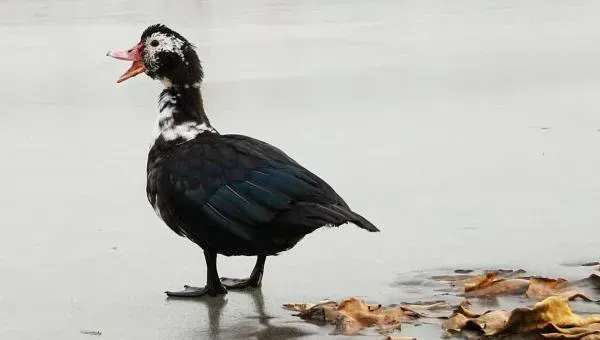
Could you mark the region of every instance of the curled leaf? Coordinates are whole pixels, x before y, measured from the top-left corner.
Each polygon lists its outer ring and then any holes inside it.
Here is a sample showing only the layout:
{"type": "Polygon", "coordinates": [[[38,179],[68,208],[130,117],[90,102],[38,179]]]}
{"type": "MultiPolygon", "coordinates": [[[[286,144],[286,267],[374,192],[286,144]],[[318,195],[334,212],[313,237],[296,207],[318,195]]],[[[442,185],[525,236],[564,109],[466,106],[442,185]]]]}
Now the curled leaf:
{"type": "Polygon", "coordinates": [[[448,315],[448,312],[452,311],[454,308],[444,301],[436,301],[432,302],[417,302],[417,303],[401,305],[400,307],[405,313],[405,315],[414,317],[415,318],[438,318],[443,317],[448,315]]]}
{"type": "MultiPolygon", "coordinates": [[[[493,335],[540,332],[550,327],[557,332],[547,333],[556,338],[557,334],[569,335],[567,330],[577,328],[584,328],[586,333],[595,334],[598,330],[597,326],[600,322],[600,315],[592,315],[583,317],[573,313],[568,304],[568,298],[561,296],[551,296],[529,308],[522,307],[515,309],[511,312],[503,311],[491,311],[480,314],[474,313],[460,307],[455,314],[444,322],[443,326],[447,331],[460,332],[472,329],[482,335],[488,336],[493,335]]],[[[585,331],[577,329],[576,334],[581,334],[585,331]]]]}
{"type": "Polygon", "coordinates": [[[307,310],[313,307],[316,304],[308,303],[294,303],[290,304],[284,304],[283,307],[285,309],[293,311],[302,312],[307,310]]]}
{"type": "Polygon", "coordinates": [[[499,281],[498,278],[498,272],[489,272],[482,276],[475,277],[470,281],[464,283],[463,288],[465,292],[471,292],[476,290],[480,290],[491,286],[495,283],[499,281]]]}
{"type": "MultiPolygon", "coordinates": [[[[520,295],[541,300],[548,297],[557,295],[566,297],[571,300],[579,298],[588,301],[592,301],[576,289],[571,286],[567,280],[560,278],[526,277],[522,276],[525,271],[518,270],[516,271],[491,271],[479,276],[471,276],[467,278],[463,275],[434,277],[453,286],[458,292],[464,292],[464,296],[471,298],[492,297],[501,296],[520,295]]],[[[594,280],[593,275],[590,280],[594,280]]]]}
{"type": "Polygon", "coordinates": [[[595,340],[600,340],[600,323],[595,323],[584,327],[563,328],[557,327],[555,328],[556,332],[550,333],[541,334],[542,337],[548,339],[572,339],[595,340]]]}
{"type": "Polygon", "coordinates": [[[421,318],[434,317],[438,317],[441,315],[446,315],[452,310],[451,306],[441,301],[417,303],[398,306],[384,307],[378,304],[369,304],[362,300],[355,297],[352,297],[339,302],[329,301],[317,304],[308,304],[304,303],[296,304],[287,304],[283,307],[290,310],[299,311],[296,315],[306,320],[316,321],[334,325],[335,329],[334,333],[347,335],[356,334],[365,328],[376,328],[381,334],[390,334],[395,330],[400,329],[403,322],[409,323],[421,318]]]}
{"type": "Polygon", "coordinates": [[[559,278],[555,279],[536,277],[532,277],[527,291],[525,296],[532,298],[542,299],[555,295],[567,297],[570,301],[578,298],[587,301],[593,301],[576,289],[569,289],[569,283],[567,280],[559,278]]]}

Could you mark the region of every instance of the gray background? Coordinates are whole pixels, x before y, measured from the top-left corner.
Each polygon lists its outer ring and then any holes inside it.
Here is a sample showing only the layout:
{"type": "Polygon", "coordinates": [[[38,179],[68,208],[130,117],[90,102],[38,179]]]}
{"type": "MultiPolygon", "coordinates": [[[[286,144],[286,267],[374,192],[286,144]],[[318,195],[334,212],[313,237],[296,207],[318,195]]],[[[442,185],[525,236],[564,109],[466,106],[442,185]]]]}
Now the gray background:
{"type": "MultiPolygon", "coordinates": [[[[102,330],[102,339],[171,339],[236,338],[285,339],[285,335],[330,331],[298,322],[279,306],[285,302],[302,302],[359,295],[385,304],[410,299],[410,292],[392,284],[400,277],[460,267],[522,267],[539,274],[561,273],[561,263],[594,259],[598,254],[600,135],[599,3],[595,1],[464,1],[336,0],[156,1],[53,1],[7,0],[0,2],[2,114],[0,124],[2,236],[0,240],[0,339],[85,339],[80,330],[102,330]],[[275,319],[258,318],[253,302],[260,295],[231,293],[223,300],[203,302],[166,300],[162,291],[205,282],[204,264],[201,249],[172,233],[155,215],[145,198],[145,163],[161,84],[141,75],[117,86],[115,79],[130,65],[104,57],[108,48],[128,48],[136,44],[143,28],[160,20],[194,41],[205,68],[204,96],[211,121],[221,132],[246,134],[273,143],[331,183],[355,209],[376,223],[383,233],[372,235],[352,226],[314,232],[291,251],[267,260],[263,291],[265,312],[275,319]]],[[[221,275],[244,276],[251,270],[253,258],[220,258],[221,275]]],[[[405,335],[419,335],[424,329],[406,329],[405,335]]],[[[437,327],[427,338],[439,336],[437,327]]]]}

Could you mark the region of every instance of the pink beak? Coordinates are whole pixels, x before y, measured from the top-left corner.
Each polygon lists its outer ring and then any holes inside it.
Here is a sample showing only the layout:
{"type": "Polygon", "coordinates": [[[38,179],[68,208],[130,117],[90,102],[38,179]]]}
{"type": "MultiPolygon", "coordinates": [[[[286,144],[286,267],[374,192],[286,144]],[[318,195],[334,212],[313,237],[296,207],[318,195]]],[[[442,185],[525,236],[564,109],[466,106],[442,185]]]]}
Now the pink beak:
{"type": "Polygon", "coordinates": [[[142,53],[143,45],[140,41],[137,45],[130,49],[125,51],[108,51],[107,56],[122,60],[129,60],[133,62],[130,68],[122,75],[118,78],[117,83],[122,82],[139,74],[147,71],[142,59],[142,53]]]}

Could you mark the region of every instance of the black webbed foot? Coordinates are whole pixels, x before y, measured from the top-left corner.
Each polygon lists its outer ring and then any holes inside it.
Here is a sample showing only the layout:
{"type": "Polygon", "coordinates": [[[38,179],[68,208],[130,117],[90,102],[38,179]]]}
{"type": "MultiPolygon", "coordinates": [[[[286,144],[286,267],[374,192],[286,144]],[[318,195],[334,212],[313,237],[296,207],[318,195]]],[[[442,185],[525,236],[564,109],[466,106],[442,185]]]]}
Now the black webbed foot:
{"type": "Polygon", "coordinates": [[[205,250],[204,253],[207,266],[207,285],[204,287],[198,287],[184,286],[184,291],[166,291],[167,296],[171,297],[188,298],[195,298],[207,295],[211,296],[215,296],[227,294],[227,290],[226,287],[232,289],[241,289],[249,287],[259,287],[261,286],[266,256],[260,254],[257,258],[257,261],[253,270],[249,278],[241,280],[237,279],[223,278],[219,279],[216,263],[217,254],[213,251],[209,251],[205,250]]]}
{"type": "Polygon", "coordinates": [[[220,285],[215,287],[194,287],[185,285],[183,291],[166,291],[167,296],[171,297],[190,298],[197,297],[201,297],[207,295],[214,297],[220,295],[228,294],[224,286],[220,285]]]}
{"type": "Polygon", "coordinates": [[[222,277],[221,280],[222,284],[228,289],[233,289],[231,290],[248,288],[249,287],[256,288],[261,286],[261,280],[256,278],[251,277],[246,279],[239,279],[222,277]]]}
{"type": "Polygon", "coordinates": [[[220,280],[223,285],[229,289],[242,289],[250,287],[254,288],[261,287],[265,261],[267,256],[262,255],[257,257],[257,260],[253,270],[249,278],[245,279],[238,279],[228,278],[222,277],[220,280]]]}

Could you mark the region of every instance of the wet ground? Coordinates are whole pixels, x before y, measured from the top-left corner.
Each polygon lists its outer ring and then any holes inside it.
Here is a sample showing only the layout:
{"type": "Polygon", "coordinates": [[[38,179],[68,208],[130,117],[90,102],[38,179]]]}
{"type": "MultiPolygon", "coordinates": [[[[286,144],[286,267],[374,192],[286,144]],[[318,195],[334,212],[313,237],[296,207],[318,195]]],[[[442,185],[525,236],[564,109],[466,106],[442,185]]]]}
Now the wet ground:
{"type": "MultiPolygon", "coordinates": [[[[2,230],[0,241],[0,339],[87,339],[82,330],[100,330],[102,339],[322,339],[331,329],[305,324],[281,309],[281,303],[337,299],[354,295],[384,304],[428,298],[433,293],[422,286],[398,285],[398,281],[461,268],[523,268],[536,274],[580,277],[589,274],[561,264],[597,259],[600,192],[600,96],[599,3],[593,1],[529,2],[459,1],[300,1],[296,0],[208,1],[7,1],[0,2],[2,109],[0,127],[2,230]],[[202,285],[205,274],[201,249],[171,233],[154,214],[145,198],[145,163],[160,85],[143,76],[118,85],[114,82],[125,66],[104,56],[108,49],[131,47],[147,25],[162,21],[195,42],[206,71],[204,95],[211,121],[221,132],[244,133],[275,144],[331,183],[353,208],[380,226],[381,234],[369,234],[352,226],[315,232],[290,252],[268,259],[262,292],[230,294],[223,300],[189,301],[167,300],[162,292],[189,284],[202,285]]],[[[250,272],[254,259],[219,258],[221,275],[244,276],[250,272]]],[[[435,327],[406,327],[401,333],[435,340],[442,333],[435,327]]]]}

